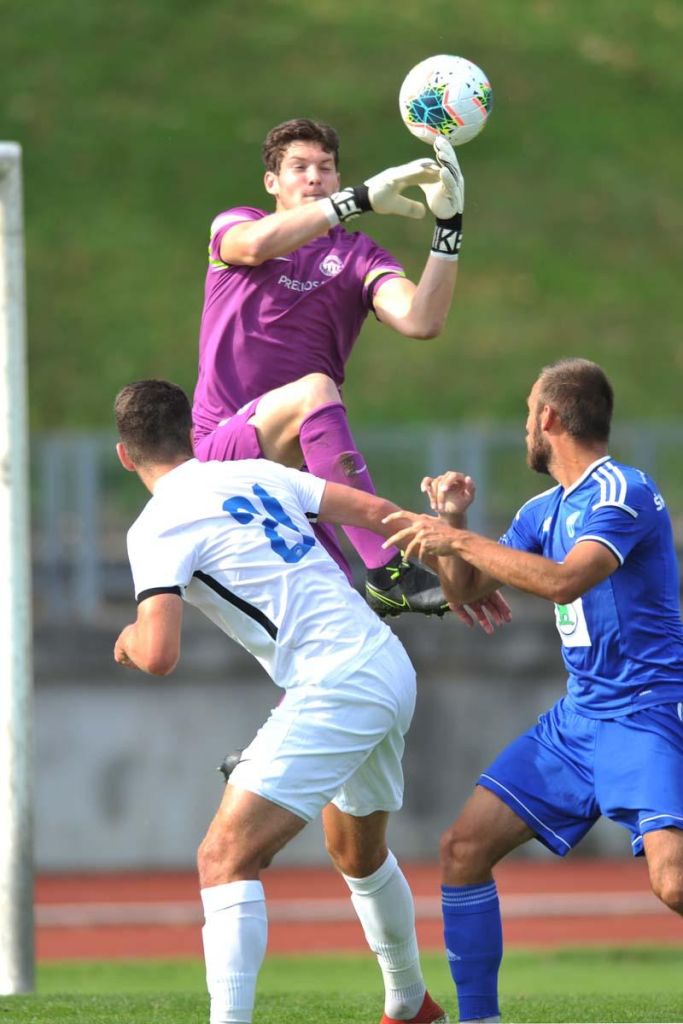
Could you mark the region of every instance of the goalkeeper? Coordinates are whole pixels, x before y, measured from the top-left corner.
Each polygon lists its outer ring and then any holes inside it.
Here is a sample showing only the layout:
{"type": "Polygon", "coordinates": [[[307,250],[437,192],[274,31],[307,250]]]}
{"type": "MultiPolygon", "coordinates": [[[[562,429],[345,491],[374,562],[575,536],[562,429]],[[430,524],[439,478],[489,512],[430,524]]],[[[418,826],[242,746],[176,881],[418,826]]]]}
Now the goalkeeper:
{"type": "MultiPolygon", "coordinates": [[[[453,149],[446,139],[437,138],[434,155],[379,173],[359,186],[341,189],[338,166],[339,136],[331,126],[299,118],[272,128],[263,145],[265,191],[275,200],[275,213],[243,205],[220,212],[211,225],[208,268],[199,342],[199,366],[193,406],[196,452],[201,461],[263,457],[374,493],[371,477],[350,431],[341,392],[346,364],[368,312],[399,334],[424,340],[440,334],[453,298],[462,230],[464,183],[453,149]],[[436,221],[429,254],[418,284],[409,280],[399,262],[365,234],[346,229],[347,222],[369,212],[419,219],[427,213],[424,204],[402,194],[410,186],[419,186],[436,221]]],[[[345,531],[367,569],[366,598],[380,615],[410,611],[441,615],[448,607],[435,575],[417,563],[405,562],[397,549],[382,550],[382,537],[351,526],[345,531]]],[[[331,527],[316,526],[321,542],[350,577],[350,570],[331,527]]]]}

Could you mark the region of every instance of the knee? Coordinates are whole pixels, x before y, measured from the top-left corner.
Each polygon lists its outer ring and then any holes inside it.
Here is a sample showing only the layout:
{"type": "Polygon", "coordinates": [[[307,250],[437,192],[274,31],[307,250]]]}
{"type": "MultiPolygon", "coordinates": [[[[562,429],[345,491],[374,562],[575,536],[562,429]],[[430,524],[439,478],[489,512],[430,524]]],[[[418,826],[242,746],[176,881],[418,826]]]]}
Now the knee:
{"type": "Polygon", "coordinates": [[[653,892],[665,905],[678,914],[683,915],[683,877],[669,874],[665,872],[662,876],[651,880],[653,892]]]}
{"type": "Polygon", "coordinates": [[[265,856],[262,852],[251,850],[239,842],[235,836],[229,832],[210,829],[198,848],[197,855],[197,869],[201,888],[230,882],[241,879],[258,877],[260,871],[268,867],[272,858],[265,856]]]}
{"type": "Polygon", "coordinates": [[[300,412],[304,417],[323,405],[341,401],[339,389],[332,379],[325,374],[316,372],[307,375],[300,379],[300,412]]]}
{"type": "Polygon", "coordinates": [[[451,885],[460,885],[475,884],[488,876],[492,866],[478,834],[468,828],[466,824],[457,820],[441,836],[439,847],[440,860],[444,882],[451,885]]]}
{"type": "Polygon", "coordinates": [[[460,823],[456,821],[444,831],[440,838],[439,847],[440,861],[443,869],[453,870],[457,866],[461,866],[467,863],[472,857],[472,849],[465,830],[461,828],[460,823]]]}
{"type": "Polygon", "coordinates": [[[388,851],[386,844],[374,845],[370,848],[359,847],[352,842],[340,841],[332,841],[326,837],[326,849],[336,869],[342,874],[350,878],[365,878],[377,871],[387,859],[388,851]]]}
{"type": "Polygon", "coordinates": [[[210,831],[204,838],[200,844],[197,853],[197,867],[200,885],[202,888],[230,880],[227,876],[231,874],[230,867],[231,862],[230,853],[231,845],[225,836],[220,838],[210,831]],[[216,880],[221,876],[221,882],[216,880]]]}

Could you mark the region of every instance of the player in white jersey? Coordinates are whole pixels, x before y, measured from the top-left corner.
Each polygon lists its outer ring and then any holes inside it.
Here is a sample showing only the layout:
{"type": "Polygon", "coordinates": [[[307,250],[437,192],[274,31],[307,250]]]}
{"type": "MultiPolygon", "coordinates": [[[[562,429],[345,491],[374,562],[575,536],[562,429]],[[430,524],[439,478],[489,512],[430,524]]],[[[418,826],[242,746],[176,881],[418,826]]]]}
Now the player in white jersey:
{"type": "Polygon", "coordinates": [[[401,806],[403,789],[401,757],[415,702],[415,672],[400,642],[349,585],[343,573],[315,539],[311,525],[317,518],[382,530],[381,518],[397,507],[375,496],[262,460],[200,462],[193,458],[190,405],[182,389],[165,381],[139,381],[118,393],[115,408],[120,440],[117,449],[123,467],[136,472],[153,495],[128,534],[128,546],[138,605],[137,620],[123,629],[115,644],[116,662],[164,677],[179,659],[183,597],[252,653],[286,693],[235,767],[217,813],[199,849],[198,868],[205,919],[203,935],[212,1024],[246,1024],[251,1021],[257,975],[265,953],[267,925],[261,873],[275,854],[321,811],[328,852],[349,886],[352,901],[386,983],[383,1023],[446,1021],[446,1016],[426,992],[419,961],[413,900],[408,884],[386,842],[387,815],[401,806]]]}
{"type": "Polygon", "coordinates": [[[528,397],[527,446],[529,467],[552,476],[558,485],[525,503],[498,544],[465,529],[465,511],[474,497],[474,481],[458,472],[422,482],[439,516],[412,516],[413,524],[393,538],[415,556],[440,556],[439,573],[448,598],[465,602],[504,582],[553,602],[568,677],[567,694],[528,731],[505,748],[479,778],[475,792],[442,841],[444,931],[450,968],[457,987],[461,1020],[498,1020],[497,975],[502,955],[501,919],[492,868],[507,853],[534,837],[562,857],[578,843],[602,814],[630,830],[633,854],[645,856],[653,892],[670,908],[683,915],[683,629],[680,612],[680,584],[671,523],[663,497],[648,474],[610,458],[607,450],[613,403],[612,387],[600,366],[583,359],[566,359],[543,369],[528,397]]]}

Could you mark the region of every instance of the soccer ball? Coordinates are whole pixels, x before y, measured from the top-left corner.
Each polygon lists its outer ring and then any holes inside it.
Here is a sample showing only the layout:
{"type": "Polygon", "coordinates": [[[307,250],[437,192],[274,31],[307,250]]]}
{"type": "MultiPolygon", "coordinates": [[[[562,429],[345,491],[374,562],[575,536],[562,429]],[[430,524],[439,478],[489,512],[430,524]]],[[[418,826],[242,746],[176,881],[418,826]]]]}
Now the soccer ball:
{"type": "Polygon", "coordinates": [[[455,146],[468,142],[481,132],[485,125],[493,105],[492,89],[487,77],[481,69],[465,58],[449,55],[436,55],[423,60],[409,71],[402,84],[399,96],[399,106],[402,119],[409,131],[423,141],[431,145],[437,135],[443,135],[455,146]]]}

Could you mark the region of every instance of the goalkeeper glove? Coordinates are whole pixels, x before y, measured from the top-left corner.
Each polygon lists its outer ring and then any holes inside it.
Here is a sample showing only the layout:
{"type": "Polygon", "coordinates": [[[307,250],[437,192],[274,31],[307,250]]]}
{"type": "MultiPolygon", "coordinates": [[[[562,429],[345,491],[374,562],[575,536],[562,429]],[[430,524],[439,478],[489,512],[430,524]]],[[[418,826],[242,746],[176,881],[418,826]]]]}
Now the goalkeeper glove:
{"type": "Polygon", "coordinates": [[[464,205],[464,179],[452,145],[444,136],[438,136],[434,144],[435,155],[439,168],[439,179],[434,183],[421,183],[420,186],[425,194],[430,209],[437,219],[431,249],[432,253],[440,258],[448,260],[457,260],[462,238],[462,216],[464,205]]]}
{"type": "Polygon", "coordinates": [[[326,213],[331,226],[350,219],[370,210],[380,214],[394,214],[416,219],[422,218],[426,212],[423,203],[408,199],[402,195],[403,190],[412,185],[424,186],[427,182],[437,182],[439,178],[439,167],[433,160],[422,158],[397,167],[390,168],[368,179],[361,186],[349,187],[333,194],[324,202],[328,204],[326,213]]]}

